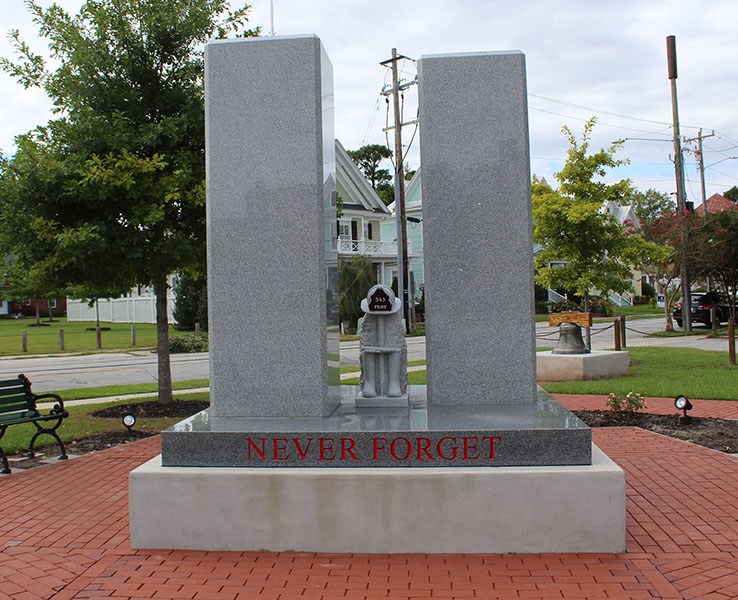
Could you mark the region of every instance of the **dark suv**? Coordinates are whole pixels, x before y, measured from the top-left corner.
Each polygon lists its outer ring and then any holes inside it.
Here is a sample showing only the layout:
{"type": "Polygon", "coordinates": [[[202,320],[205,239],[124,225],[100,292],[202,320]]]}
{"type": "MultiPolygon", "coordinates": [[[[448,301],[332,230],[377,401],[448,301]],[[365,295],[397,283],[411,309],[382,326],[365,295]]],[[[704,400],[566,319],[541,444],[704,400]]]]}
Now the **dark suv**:
{"type": "MultiPolygon", "coordinates": [[[[716,308],[716,317],[718,324],[729,321],[730,315],[729,301],[726,295],[715,292],[709,292],[705,293],[691,293],[691,322],[696,322],[711,326],[712,322],[711,310],[713,306],[716,308]]],[[[674,307],[673,316],[678,326],[681,327],[683,322],[682,313],[682,305],[679,301],[674,307]]]]}

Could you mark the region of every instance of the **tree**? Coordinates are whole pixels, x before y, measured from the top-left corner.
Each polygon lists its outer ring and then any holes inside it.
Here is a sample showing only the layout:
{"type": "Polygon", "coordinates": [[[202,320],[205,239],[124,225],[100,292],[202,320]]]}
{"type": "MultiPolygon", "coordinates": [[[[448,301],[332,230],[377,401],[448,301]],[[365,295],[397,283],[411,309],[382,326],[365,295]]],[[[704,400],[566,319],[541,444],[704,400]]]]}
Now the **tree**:
{"type": "Polygon", "coordinates": [[[537,281],[550,287],[563,287],[575,291],[585,299],[585,310],[589,310],[591,290],[595,289],[605,292],[612,291],[620,293],[630,289],[631,270],[650,253],[657,253],[658,249],[638,235],[633,235],[601,208],[610,200],[621,204],[630,191],[630,182],[626,179],[613,184],[607,184],[600,180],[608,168],[614,168],[627,162],[613,157],[621,144],[616,143],[593,154],[588,154],[590,137],[596,120],[587,121],[580,143],[566,126],[562,129],[570,144],[565,165],[555,176],[561,186],[556,191],[541,180],[534,179],[532,186],[534,241],[543,245],[543,250],[536,259],[537,281]]]}
{"type": "Polygon", "coordinates": [[[213,37],[223,38],[232,33],[248,36],[257,35],[259,30],[244,30],[249,6],[230,12],[228,0],[87,0],[74,18],[55,4],[45,10],[34,0],[26,1],[41,34],[49,40],[52,56],[59,67],[47,72],[44,59],[33,51],[12,31],[19,57],[16,63],[2,58],[0,65],[26,87],[34,85],[45,89],[61,117],[36,132],[34,140],[64,176],[49,196],[26,200],[31,213],[41,218],[45,234],[61,248],[47,269],[72,284],[98,288],[99,274],[90,271],[90,258],[105,251],[104,267],[110,277],[129,286],[152,283],[156,294],[159,402],[172,401],[168,340],[167,305],[167,275],[183,269],[204,270],[204,187],[203,44],[213,37]]]}
{"type": "Polygon", "coordinates": [[[700,251],[700,232],[704,221],[700,216],[690,212],[673,210],[641,230],[643,238],[661,248],[660,254],[655,253],[645,260],[644,270],[653,274],[657,290],[664,296],[665,332],[673,331],[672,312],[675,301],[680,297],[682,264],[691,264],[700,251]]]}
{"type": "Polygon", "coordinates": [[[641,229],[646,229],[651,226],[659,219],[673,212],[676,208],[676,204],[673,198],[669,195],[653,189],[649,189],[645,192],[641,192],[636,190],[631,191],[625,201],[627,203],[632,205],[635,213],[641,224],[641,229]]]}
{"type": "Polygon", "coordinates": [[[363,314],[360,307],[361,300],[365,298],[368,291],[375,283],[375,277],[373,265],[365,256],[355,255],[348,259],[339,257],[339,273],[338,277],[339,295],[339,314],[342,322],[347,321],[355,325],[359,317],[363,314]]]}
{"type": "Polygon", "coordinates": [[[197,324],[199,323],[202,330],[208,330],[207,279],[194,277],[183,273],[178,277],[174,286],[175,300],[173,315],[176,322],[175,327],[182,330],[195,330],[197,324]]]}
{"type": "Polygon", "coordinates": [[[730,316],[736,322],[736,297],[738,293],[738,211],[726,210],[707,214],[704,219],[704,226],[700,232],[698,243],[700,251],[696,252],[691,262],[695,269],[704,276],[709,276],[730,299],[730,316]]]}
{"type": "Polygon", "coordinates": [[[733,186],[733,187],[724,192],[723,196],[727,199],[734,203],[738,204],[738,186],[733,186]]]}
{"type": "Polygon", "coordinates": [[[393,179],[388,169],[379,168],[383,161],[392,157],[392,151],[384,145],[374,144],[363,146],[357,150],[347,151],[347,153],[357,164],[364,175],[370,183],[372,188],[376,190],[378,185],[384,183],[390,183],[393,179]]]}

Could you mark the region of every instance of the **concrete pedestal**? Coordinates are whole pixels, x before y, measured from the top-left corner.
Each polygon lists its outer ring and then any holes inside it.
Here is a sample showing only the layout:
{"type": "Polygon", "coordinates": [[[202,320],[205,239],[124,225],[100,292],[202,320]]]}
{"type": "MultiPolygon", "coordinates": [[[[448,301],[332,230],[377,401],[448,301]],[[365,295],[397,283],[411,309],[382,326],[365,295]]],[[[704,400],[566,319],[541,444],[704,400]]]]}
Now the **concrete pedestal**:
{"type": "Polygon", "coordinates": [[[162,467],[158,456],[130,473],[131,544],[135,548],[168,548],[214,550],[249,550],[372,553],[458,553],[621,552],[625,550],[625,480],[623,471],[594,445],[591,466],[467,468],[372,468],[368,469],[302,468],[162,467]]]}
{"type": "Polygon", "coordinates": [[[546,382],[580,380],[585,380],[616,376],[629,374],[629,353],[625,351],[593,351],[587,354],[575,354],[571,355],[559,354],[554,354],[550,351],[536,353],[537,371],[537,381],[546,382]]]}

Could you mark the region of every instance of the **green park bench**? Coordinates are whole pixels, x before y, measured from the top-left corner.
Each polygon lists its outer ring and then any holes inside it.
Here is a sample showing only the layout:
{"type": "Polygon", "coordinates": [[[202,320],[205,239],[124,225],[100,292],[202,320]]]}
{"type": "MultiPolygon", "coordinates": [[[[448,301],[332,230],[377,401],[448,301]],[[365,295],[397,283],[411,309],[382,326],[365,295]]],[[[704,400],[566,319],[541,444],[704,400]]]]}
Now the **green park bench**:
{"type": "MultiPolygon", "coordinates": [[[[63,419],[69,416],[68,411],[64,409],[62,398],[55,394],[34,394],[31,390],[31,383],[25,375],[21,374],[17,378],[8,380],[0,380],[0,438],[2,438],[9,426],[24,423],[33,423],[37,430],[30,441],[28,456],[34,457],[34,445],[38,437],[43,434],[48,434],[54,437],[57,441],[61,450],[60,461],[67,458],[65,447],[56,431],[61,424],[63,419]],[[46,415],[41,413],[37,406],[37,401],[49,397],[57,402],[46,415]],[[52,427],[45,427],[40,424],[52,422],[52,427]]],[[[6,474],[11,472],[6,454],[0,446],[0,456],[4,468],[1,473],[6,474]]]]}

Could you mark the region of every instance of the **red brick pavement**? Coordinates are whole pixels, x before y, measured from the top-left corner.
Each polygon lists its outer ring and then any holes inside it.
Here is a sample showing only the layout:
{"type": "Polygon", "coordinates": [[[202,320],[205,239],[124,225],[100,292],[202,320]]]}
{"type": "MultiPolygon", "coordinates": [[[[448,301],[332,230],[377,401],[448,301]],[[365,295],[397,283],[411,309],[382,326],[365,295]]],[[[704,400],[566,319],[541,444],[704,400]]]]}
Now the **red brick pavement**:
{"type": "Polygon", "coordinates": [[[467,599],[560,598],[590,600],[649,598],[719,600],[738,598],[738,458],[634,428],[593,430],[594,441],[625,470],[627,483],[627,554],[442,555],[378,555],[251,552],[132,551],[128,535],[127,488],[129,471],[159,452],[159,437],[0,478],[0,600],[109,598],[266,599],[346,599],[351,600],[444,598],[467,599]]]}

